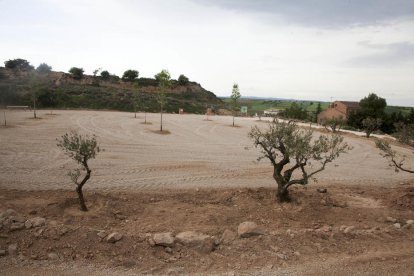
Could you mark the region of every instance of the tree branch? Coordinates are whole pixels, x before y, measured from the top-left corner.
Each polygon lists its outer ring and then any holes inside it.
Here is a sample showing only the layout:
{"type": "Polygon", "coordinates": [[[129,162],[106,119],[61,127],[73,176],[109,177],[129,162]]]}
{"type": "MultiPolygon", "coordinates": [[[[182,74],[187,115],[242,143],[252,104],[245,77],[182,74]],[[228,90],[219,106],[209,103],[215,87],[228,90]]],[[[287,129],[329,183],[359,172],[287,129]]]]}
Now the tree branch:
{"type": "Polygon", "coordinates": [[[401,161],[397,163],[393,157],[391,157],[391,161],[394,165],[394,166],[403,171],[410,173],[414,173],[414,171],[412,170],[406,169],[402,167],[403,163],[402,165],[402,161],[401,161]]]}

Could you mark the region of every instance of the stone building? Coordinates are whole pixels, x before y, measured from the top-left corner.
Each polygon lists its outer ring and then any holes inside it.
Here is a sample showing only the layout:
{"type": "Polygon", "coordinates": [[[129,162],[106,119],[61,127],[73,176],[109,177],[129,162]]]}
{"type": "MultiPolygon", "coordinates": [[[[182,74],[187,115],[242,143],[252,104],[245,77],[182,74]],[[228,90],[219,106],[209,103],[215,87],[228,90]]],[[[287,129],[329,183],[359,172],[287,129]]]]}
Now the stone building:
{"type": "Polygon", "coordinates": [[[318,115],[318,120],[317,120],[320,124],[327,120],[335,118],[337,119],[341,119],[346,121],[348,118],[350,113],[356,111],[360,109],[359,102],[343,101],[334,101],[336,102],[332,102],[329,106],[328,109],[322,112],[318,115]]]}

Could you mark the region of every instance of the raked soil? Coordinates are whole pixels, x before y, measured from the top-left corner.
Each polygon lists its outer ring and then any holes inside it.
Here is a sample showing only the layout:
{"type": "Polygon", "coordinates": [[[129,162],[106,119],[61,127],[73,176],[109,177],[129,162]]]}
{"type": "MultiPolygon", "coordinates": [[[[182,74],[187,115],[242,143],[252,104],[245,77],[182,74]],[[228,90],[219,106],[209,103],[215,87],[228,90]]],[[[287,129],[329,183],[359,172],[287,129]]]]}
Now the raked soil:
{"type": "MultiPolygon", "coordinates": [[[[29,111],[7,111],[8,126],[0,128],[0,275],[260,275],[414,275],[414,185],[411,174],[395,172],[379,154],[372,139],[345,134],[345,139],[353,148],[319,174],[317,183],[292,188],[292,202],[282,204],[275,201],[275,184],[272,178],[272,168],[267,160],[256,162],[259,152],[246,135],[254,124],[265,127],[267,123],[251,118],[236,118],[237,127],[231,127],[232,117],[222,116],[182,115],[164,114],[164,133],[159,134],[159,114],[147,114],[148,124],[143,124],[145,115],[120,112],[56,110],[36,112],[41,119],[33,119],[29,111]],[[56,147],[56,138],[71,130],[96,135],[104,151],[91,161],[92,177],[85,187],[85,195],[89,213],[79,211],[74,187],[67,175],[67,170],[77,166],[56,147]],[[176,242],[171,247],[155,246],[152,241],[154,233],[171,232],[175,237],[182,231],[193,231],[206,235],[215,242],[211,252],[201,252],[196,248],[176,242]],[[238,226],[245,221],[255,222],[263,231],[261,235],[244,238],[237,236],[238,226]],[[109,243],[100,235],[118,232],[123,237],[115,243],[109,243]],[[45,218],[45,224],[33,227],[20,224],[38,217],[45,218]],[[227,230],[235,234],[235,238],[223,243],[222,235],[227,230]],[[327,188],[327,193],[319,193],[317,188],[327,188]]],[[[405,165],[414,167],[412,149],[394,146],[398,152],[407,155],[405,165]]]]}

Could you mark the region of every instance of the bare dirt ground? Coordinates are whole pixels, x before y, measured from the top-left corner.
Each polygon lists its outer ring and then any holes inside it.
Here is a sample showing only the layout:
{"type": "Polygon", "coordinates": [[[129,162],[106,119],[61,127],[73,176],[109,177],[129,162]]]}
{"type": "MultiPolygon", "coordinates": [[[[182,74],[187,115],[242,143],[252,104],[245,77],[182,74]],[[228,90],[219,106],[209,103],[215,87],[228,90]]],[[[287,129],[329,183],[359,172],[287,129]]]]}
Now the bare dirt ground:
{"type": "MultiPolygon", "coordinates": [[[[248,118],[236,118],[237,128],[230,127],[232,117],[211,117],[211,122],[198,115],[166,115],[164,128],[171,132],[167,135],[157,134],[159,114],[148,114],[151,125],[141,124],[143,113],[136,120],[131,113],[86,111],[55,111],[56,116],[39,111],[41,119],[33,120],[28,112],[13,111],[8,114],[9,127],[0,129],[0,213],[4,215],[0,234],[0,254],[3,249],[6,256],[0,256],[0,273],[6,275],[94,275],[175,274],[333,275],[414,275],[414,226],[410,220],[414,220],[414,185],[409,174],[395,173],[378,154],[372,141],[364,138],[346,136],[346,140],[354,147],[352,152],[343,156],[320,175],[318,183],[311,183],[307,188],[299,187],[292,189],[294,201],[288,204],[280,204],[274,201],[274,182],[271,176],[272,169],[266,161],[256,162],[258,151],[252,147],[247,134],[253,124],[264,124],[248,118]],[[71,129],[97,135],[104,151],[91,164],[93,177],[85,186],[88,213],[78,212],[76,196],[65,170],[75,167],[57,148],[55,139],[71,129]],[[153,246],[153,233],[170,232],[174,236],[183,231],[194,231],[208,235],[215,243],[208,253],[191,246],[176,243],[170,246],[153,246]],[[228,230],[236,234],[238,225],[245,221],[254,221],[263,230],[263,234],[247,238],[222,239],[223,231],[228,230]],[[46,218],[45,224],[11,231],[11,224],[36,218],[46,218]],[[99,236],[103,233],[119,232],[123,238],[114,244],[99,236]],[[6,209],[16,210],[10,217],[4,218],[6,209]],[[327,187],[328,193],[318,193],[316,188],[327,187]]],[[[400,152],[408,154],[407,165],[414,164],[410,149],[395,147],[400,152]]]]}

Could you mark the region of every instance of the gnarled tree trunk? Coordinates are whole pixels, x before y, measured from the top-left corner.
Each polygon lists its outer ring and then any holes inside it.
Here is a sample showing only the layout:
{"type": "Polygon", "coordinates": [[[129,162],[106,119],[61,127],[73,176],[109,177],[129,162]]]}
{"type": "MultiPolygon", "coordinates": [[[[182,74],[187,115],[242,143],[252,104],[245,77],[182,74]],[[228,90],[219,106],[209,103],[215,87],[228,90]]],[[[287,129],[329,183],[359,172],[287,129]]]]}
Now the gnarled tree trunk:
{"type": "Polygon", "coordinates": [[[276,196],[278,201],[281,202],[288,202],[290,201],[290,197],[289,194],[288,189],[287,189],[280,185],[278,185],[277,195],[276,196]]]}
{"type": "Polygon", "coordinates": [[[84,185],[89,179],[91,175],[91,171],[88,166],[87,161],[84,159],[82,163],[82,164],[86,170],[86,174],[82,181],[77,185],[76,190],[79,199],[80,209],[82,211],[88,211],[85,202],[82,189],[84,185]]]}
{"type": "Polygon", "coordinates": [[[86,206],[82,190],[82,186],[77,186],[76,189],[76,191],[78,195],[80,207],[81,212],[82,211],[88,211],[88,210],[86,206]]]}

